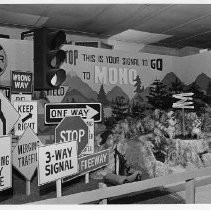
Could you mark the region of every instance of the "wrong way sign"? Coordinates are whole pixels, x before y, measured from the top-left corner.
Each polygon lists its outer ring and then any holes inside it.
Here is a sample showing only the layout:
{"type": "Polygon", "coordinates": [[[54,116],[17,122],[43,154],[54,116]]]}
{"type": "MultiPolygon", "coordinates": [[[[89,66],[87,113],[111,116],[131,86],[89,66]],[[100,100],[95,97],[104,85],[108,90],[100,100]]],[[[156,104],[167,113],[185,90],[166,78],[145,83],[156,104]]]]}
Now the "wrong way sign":
{"type": "Polygon", "coordinates": [[[96,122],[100,122],[101,120],[101,104],[99,103],[48,103],[50,104],[45,104],[45,123],[48,124],[58,124],[64,117],[69,116],[79,116],[83,118],[84,119],[93,119],[95,123],[96,122]]]}

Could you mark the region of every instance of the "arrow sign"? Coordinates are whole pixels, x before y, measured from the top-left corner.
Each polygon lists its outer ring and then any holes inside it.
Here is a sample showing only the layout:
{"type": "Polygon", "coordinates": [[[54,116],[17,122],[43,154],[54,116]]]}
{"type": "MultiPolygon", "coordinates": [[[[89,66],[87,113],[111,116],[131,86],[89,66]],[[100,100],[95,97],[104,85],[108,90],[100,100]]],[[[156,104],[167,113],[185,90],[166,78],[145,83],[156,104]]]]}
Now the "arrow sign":
{"type": "Polygon", "coordinates": [[[99,103],[50,103],[45,105],[45,123],[48,124],[58,124],[64,117],[69,116],[79,116],[83,118],[84,119],[94,119],[94,122],[100,122],[101,120],[101,104],[99,103]]]}
{"type": "Polygon", "coordinates": [[[27,116],[22,119],[22,123],[23,123],[29,119],[32,118],[32,114],[30,112],[27,116]]]}
{"type": "Polygon", "coordinates": [[[193,98],[189,96],[191,96],[195,94],[193,93],[180,93],[182,94],[177,94],[173,95],[174,98],[181,99],[178,101],[179,102],[173,103],[172,107],[175,108],[183,108],[183,109],[185,108],[194,109],[194,106],[188,106],[194,103],[191,101],[187,101],[189,100],[193,100],[193,98]]]}

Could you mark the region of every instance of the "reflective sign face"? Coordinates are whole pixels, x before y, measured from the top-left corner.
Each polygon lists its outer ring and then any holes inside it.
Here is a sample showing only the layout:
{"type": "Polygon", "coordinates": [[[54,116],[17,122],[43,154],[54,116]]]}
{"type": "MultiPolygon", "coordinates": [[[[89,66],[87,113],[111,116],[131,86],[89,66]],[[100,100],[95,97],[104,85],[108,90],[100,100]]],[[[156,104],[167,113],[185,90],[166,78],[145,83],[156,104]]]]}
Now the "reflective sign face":
{"type": "Polygon", "coordinates": [[[55,144],[47,146],[39,147],[38,150],[38,185],[42,185],[70,175],[76,174],[78,170],[77,151],[77,142],[75,141],[71,141],[73,142],[68,142],[59,144],[55,144]]]}
{"type": "Polygon", "coordinates": [[[55,141],[56,143],[72,141],[77,141],[78,145],[78,155],[80,155],[83,150],[84,150],[88,143],[88,126],[81,117],[77,116],[71,117],[68,116],[64,118],[56,128],[55,131],[55,141]]]}
{"type": "Polygon", "coordinates": [[[20,115],[20,119],[18,121],[15,126],[15,135],[17,135],[19,136],[23,134],[27,127],[30,127],[36,134],[37,132],[37,101],[14,101],[14,106],[20,115]]]}
{"type": "Polygon", "coordinates": [[[37,136],[29,126],[21,137],[13,151],[13,163],[14,167],[28,180],[32,180],[31,179],[37,167],[37,147],[41,145],[41,143],[38,137],[37,136]]]}
{"type": "Polygon", "coordinates": [[[6,53],[2,46],[0,44],[0,75],[2,75],[6,69],[7,65],[7,58],[6,53]]]}
{"type": "Polygon", "coordinates": [[[0,137],[0,191],[4,190],[8,188],[12,187],[12,168],[11,151],[11,137],[9,136],[4,136],[0,137]]]}
{"type": "Polygon", "coordinates": [[[0,92],[0,136],[3,135],[7,135],[11,130],[19,118],[20,116],[19,114],[9,101],[6,99],[4,95],[0,92]]]}

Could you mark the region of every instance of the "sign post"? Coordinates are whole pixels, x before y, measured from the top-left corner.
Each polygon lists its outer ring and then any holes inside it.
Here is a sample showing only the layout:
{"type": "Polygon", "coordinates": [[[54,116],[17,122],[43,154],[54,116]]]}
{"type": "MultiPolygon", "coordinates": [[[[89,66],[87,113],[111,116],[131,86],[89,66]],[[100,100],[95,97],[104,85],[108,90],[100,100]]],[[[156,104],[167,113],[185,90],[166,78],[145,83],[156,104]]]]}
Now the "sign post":
{"type": "Polygon", "coordinates": [[[45,123],[48,124],[58,124],[64,117],[69,116],[79,116],[83,118],[84,119],[94,119],[94,122],[100,122],[102,113],[101,103],[48,103],[50,104],[45,104],[45,123]]]}
{"type": "Polygon", "coordinates": [[[178,102],[174,103],[173,103],[172,107],[175,108],[181,108],[182,110],[182,116],[183,132],[183,136],[185,136],[185,108],[192,109],[194,109],[194,106],[189,106],[193,104],[193,102],[189,100],[193,100],[192,95],[193,97],[194,93],[180,93],[182,94],[177,94],[173,95],[174,98],[181,99],[178,102]]]}
{"type": "Polygon", "coordinates": [[[11,136],[1,136],[0,139],[0,191],[2,191],[4,190],[12,187],[12,168],[11,151],[11,136]]]}
{"type": "Polygon", "coordinates": [[[13,166],[25,177],[26,181],[26,194],[30,196],[30,182],[37,167],[37,149],[41,144],[40,140],[30,127],[28,127],[23,134],[15,147],[13,151],[13,166]]]}

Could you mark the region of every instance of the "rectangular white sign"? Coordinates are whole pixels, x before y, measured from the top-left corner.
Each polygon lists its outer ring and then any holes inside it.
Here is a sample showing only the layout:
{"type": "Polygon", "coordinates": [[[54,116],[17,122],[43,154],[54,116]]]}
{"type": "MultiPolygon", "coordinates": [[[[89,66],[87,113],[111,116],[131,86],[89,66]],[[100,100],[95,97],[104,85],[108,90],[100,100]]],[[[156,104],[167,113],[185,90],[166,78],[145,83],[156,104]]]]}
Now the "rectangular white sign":
{"type": "Polygon", "coordinates": [[[14,104],[14,101],[31,101],[32,99],[32,95],[30,94],[11,94],[11,104],[14,104]]]}
{"type": "Polygon", "coordinates": [[[21,117],[20,117],[18,121],[15,125],[15,135],[19,136],[22,135],[28,126],[36,133],[37,133],[37,101],[14,101],[14,106],[16,110],[17,110],[21,117]]]}
{"type": "Polygon", "coordinates": [[[11,187],[12,187],[12,169],[11,152],[11,136],[1,136],[0,139],[0,191],[7,189],[11,187]]]}
{"type": "Polygon", "coordinates": [[[59,144],[55,144],[47,146],[42,147],[38,147],[38,184],[39,186],[56,180],[68,176],[78,173],[77,147],[77,141],[70,141],[72,142],[68,142],[59,144]]]}
{"type": "Polygon", "coordinates": [[[88,127],[88,143],[87,145],[81,154],[84,155],[93,154],[94,152],[94,120],[92,119],[84,119],[84,120],[88,127]]]}

